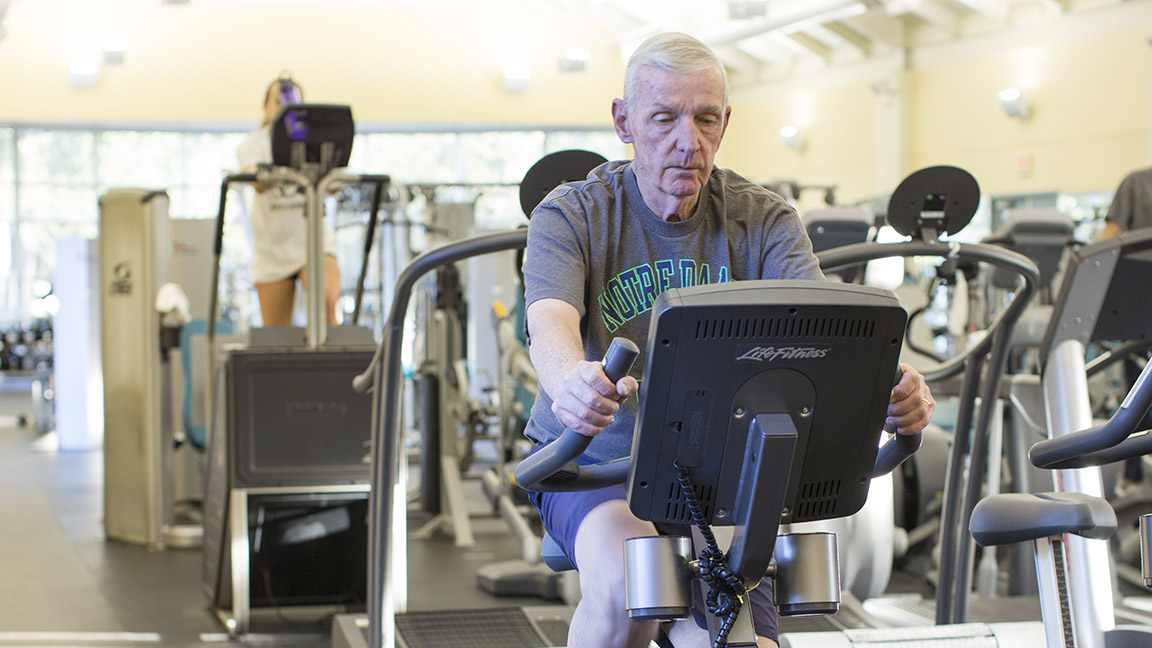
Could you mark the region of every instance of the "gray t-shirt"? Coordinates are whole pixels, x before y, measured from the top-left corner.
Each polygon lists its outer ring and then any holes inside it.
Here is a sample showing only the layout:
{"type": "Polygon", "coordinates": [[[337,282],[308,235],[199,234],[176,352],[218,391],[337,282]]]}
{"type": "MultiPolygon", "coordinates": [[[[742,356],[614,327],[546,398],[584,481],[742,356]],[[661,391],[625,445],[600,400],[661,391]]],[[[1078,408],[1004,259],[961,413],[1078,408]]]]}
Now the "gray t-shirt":
{"type": "Polygon", "coordinates": [[[1132,172],[1122,181],[1116,192],[1107,214],[1106,221],[1114,223],[1125,231],[1152,227],[1152,168],[1132,172]]]}
{"type": "MultiPolygon", "coordinates": [[[[809,240],[795,210],[780,197],[726,169],[715,168],[701,194],[694,217],[680,222],[664,222],[644,204],[630,162],[608,162],[591,171],[585,181],[566,184],[552,191],[534,211],[529,226],[528,245],[523,268],[526,306],[545,298],[561,299],[579,310],[586,359],[600,361],[614,337],[626,337],[642,350],[631,374],[639,379],[642,373],[650,310],[657,295],[668,289],[746,279],[823,279],[809,240]]],[[[631,398],[617,414],[615,422],[594,439],[583,457],[596,463],[629,455],[639,400],[631,398]]],[[[564,428],[551,412],[552,398],[541,388],[533,406],[525,435],[541,444],[559,437],[564,428]]]]}

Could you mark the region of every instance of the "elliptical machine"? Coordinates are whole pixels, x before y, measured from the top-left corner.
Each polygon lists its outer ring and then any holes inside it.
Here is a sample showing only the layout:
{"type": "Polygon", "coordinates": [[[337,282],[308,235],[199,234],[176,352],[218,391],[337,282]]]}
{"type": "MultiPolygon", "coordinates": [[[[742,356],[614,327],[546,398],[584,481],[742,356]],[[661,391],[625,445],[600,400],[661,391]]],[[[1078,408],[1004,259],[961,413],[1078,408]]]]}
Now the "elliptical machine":
{"type": "MultiPolygon", "coordinates": [[[[1104,541],[1116,527],[1116,516],[1103,498],[1103,487],[1098,466],[1150,453],[1152,434],[1134,435],[1149,407],[1147,366],[1109,424],[1094,427],[1087,380],[1092,367],[1105,361],[1101,359],[1086,363],[1086,345],[1100,340],[1123,341],[1112,353],[1121,355],[1147,345],[1152,332],[1152,308],[1146,300],[1132,298],[1152,280],[1152,230],[1138,230],[1082,248],[1072,256],[1043,342],[1042,384],[1050,439],[1036,444],[1028,454],[1033,466],[1056,470],[1053,481],[1059,493],[991,500],[980,520],[973,520],[972,530],[981,544],[999,544],[1012,538],[1037,541],[1037,570],[1053,582],[1040,584],[1047,593],[1044,613],[1050,646],[1103,646],[1117,648],[1152,643],[1152,634],[1145,628],[1116,627],[1117,606],[1107,545],[1104,541]],[[1066,572],[1068,589],[1057,589],[1060,573],[1066,572]],[[1043,557],[1050,553],[1063,567],[1043,557]],[[1004,514],[1017,516],[1014,520],[1002,520],[1004,514]]],[[[1148,525],[1142,518],[1141,537],[1148,525]]]]}
{"type": "Polygon", "coordinates": [[[906,242],[882,244],[863,243],[829,250],[819,255],[825,271],[890,257],[939,256],[958,264],[982,263],[1016,275],[1013,297],[987,327],[985,335],[961,354],[935,367],[923,370],[926,381],[935,385],[963,374],[958,394],[959,407],[945,480],[940,530],[940,552],[935,621],[939,625],[967,622],[973,555],[967,529],[972,507],[979,498],[986,464],[989,431],[1000,386],[1012,329],[1035,291],[1040,277],[1034,262],[1020,254],[994,245],[960,243],[940,240],[943,235],[957,233],[971,221],[979,204],[980,189],[972,175],[956,167],[940,166],[918,170],[903,181],[893,194],[889,204],[888,222],[897,232],[912,239],[906,242]]]}

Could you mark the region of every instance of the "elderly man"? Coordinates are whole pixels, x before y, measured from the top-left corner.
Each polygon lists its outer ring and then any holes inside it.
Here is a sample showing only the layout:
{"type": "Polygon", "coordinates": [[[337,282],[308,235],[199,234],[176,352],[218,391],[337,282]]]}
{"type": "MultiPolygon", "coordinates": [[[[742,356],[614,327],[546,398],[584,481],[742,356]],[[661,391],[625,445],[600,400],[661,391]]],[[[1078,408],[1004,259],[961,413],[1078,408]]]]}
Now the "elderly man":
{"type": "MultiPolygon", "coordinates": [[[[531,218],[524,272],[531,357],[539,375],[540,390],[525,434],[539,445],[551,442],[567,427],[594,438],[581,461],[596,462],[629,455],[636,411],[637,378],[628,375],[614,384],[605,376],[600,361],[614,336],[628,337],[644,349],[650,309],[655,296],[666,289],[744,279],[819,279],[823,277],[797,213],[778,196],[713,163],[730,117],[726,71],[708,48],[688,35],[671,33],[654,36],[641,45],[627,64],[623,99],[613,100],[611,116],[620,139],[634,146],[634,160],[601,164],[583,181],[561,186],[544,199],[531,218]]],[[[582,597],[570,627],[569,648],[647,647],[657,634],[657,622],[631,622],[624,606],[623,542],[626,538],[655,534],[658,530],[630,513],[623,486],[584,493],[533,493],[546,529],[579,569],[582,597]]],[[[921,375],[907,366],[892,394],[887,423],[905,435],[919,433],[928,423],[935,405],[921,375]]],[[[776,646],[777,627],[771,582],[766,580],[749,595],[759,646],[776,646]]],[[[677,648],[708,645],[708,636],[699,617],[669,624],[666,634],[677,648]]]]}

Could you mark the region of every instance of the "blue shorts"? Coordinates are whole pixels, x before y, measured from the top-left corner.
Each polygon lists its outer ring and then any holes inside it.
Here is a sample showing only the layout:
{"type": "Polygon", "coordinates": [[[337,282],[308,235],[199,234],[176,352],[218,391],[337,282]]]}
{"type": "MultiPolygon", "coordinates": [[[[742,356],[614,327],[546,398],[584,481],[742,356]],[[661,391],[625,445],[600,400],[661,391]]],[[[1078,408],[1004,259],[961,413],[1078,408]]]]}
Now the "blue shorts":
{"type": "MultiPolygon", "coordinates": [[[[539,511],[544,529],[558,544],[572,563],[576,565],[574,544],[577,531],[584,517],[598,505],[611,500],[626,500],[627,496],[624,484],[594,491],[556,493],[528,492],[529,498],[539,511]]],[[[749,594],[747,604],[751,605],[754,629],[757,635],[778,640],[778,622],[773,593],[773,580],[765,577],[749,594]]],[[[657,525],[657,531],[664,535],[682,535],[691,537],[690,525],[657,525]]],[[[707,628],[702,601],[695,601],[693,615],[700,628],[707,628]]]]}

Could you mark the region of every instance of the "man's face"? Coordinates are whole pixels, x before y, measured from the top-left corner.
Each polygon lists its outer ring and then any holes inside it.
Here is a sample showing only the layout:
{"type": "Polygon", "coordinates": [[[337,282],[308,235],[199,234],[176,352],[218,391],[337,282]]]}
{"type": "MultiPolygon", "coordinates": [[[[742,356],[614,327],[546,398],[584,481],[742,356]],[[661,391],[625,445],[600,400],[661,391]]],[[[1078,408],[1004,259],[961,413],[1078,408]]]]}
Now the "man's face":
{"type": "Polygon", "coordinates": [[[634,105],[626,107],[620,99],[613,106],[614,119],[619,137],[634,147],[633,167],[642,191],[656,191],[652,199],[663,200],[674,197],[682,200],[696,196],[707,181],[712,169],[715,156],[725,130],[730,110],[724,105],[723,80],[718,69],[711,69],[700,73],[683,74],[645,66],[638,71],[634,105]]]}

